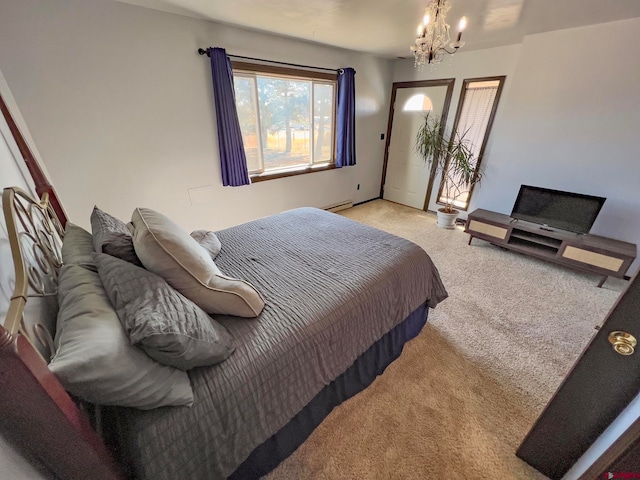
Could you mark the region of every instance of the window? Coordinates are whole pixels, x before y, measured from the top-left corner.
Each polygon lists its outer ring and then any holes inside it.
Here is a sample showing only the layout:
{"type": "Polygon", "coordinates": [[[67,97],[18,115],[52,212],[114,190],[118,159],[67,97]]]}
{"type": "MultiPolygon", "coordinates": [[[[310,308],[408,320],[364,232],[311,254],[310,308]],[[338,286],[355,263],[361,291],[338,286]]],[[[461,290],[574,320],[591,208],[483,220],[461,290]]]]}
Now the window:
{"type": "Polygon", "coordinates": [[[336,75],[283,68],[234,62],[233,67],[237,111],[243,138],[249,172],[253,180],[257,180],[333,168],[335,161],[335,114],[337,83],[336,75]]]}
{"type": "MultiPolygon", "coordinates": [[[[464,80],[453,130],[457,132],[462,136],[477,160],[475,167],[476,171],[480,167],[485,147],[491,128],[504,82],[505,76],[479,79],[468,79],[464,80]]],[[[456,207],[465,211],[468,207],[472,192],[472,188],[456,194],[452,204],[456,207]]],[[[448,190],[441,182],[437,203],[444,204],[447,199],[444,193],[448,190]]]]}
{"type": "Polygon", "coordinates": [[[421,94],[416,94],[409,98],[405,103],[402,110],[405,111],[428,112],[433,110],[433,104],[431,100],[427,95],[421,94]]]}

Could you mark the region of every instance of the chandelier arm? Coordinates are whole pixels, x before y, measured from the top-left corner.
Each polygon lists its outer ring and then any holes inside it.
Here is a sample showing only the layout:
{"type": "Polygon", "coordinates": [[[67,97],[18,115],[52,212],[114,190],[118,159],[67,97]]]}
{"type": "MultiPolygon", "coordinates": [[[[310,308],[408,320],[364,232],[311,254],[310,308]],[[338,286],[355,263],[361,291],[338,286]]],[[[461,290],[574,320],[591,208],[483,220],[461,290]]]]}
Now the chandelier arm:
{"type": "Polygon", "coordinates": [[[448,54],[452,55],[456,53],[460,47],[455,47],[453,51],[449,51],[444,47],[441,49],[446,52],[448,54]]]}

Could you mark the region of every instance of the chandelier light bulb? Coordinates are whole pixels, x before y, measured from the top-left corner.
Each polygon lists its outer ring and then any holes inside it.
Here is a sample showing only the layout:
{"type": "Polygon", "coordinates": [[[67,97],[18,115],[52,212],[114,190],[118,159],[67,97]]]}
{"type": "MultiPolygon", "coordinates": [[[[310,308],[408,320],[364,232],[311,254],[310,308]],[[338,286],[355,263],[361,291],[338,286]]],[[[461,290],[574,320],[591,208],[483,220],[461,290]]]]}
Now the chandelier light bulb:
{"type": "Polygon", "coordinates": [[[417,35],[420,36],[422,35],[423,31],[423,25],[421,24],[419,24],[417,28],[417,35]]]}
{"type": "Polygon", "coordinates": [[[456,49],[456,50],[464,45],[464,42],[461,41],[463,30],[466,28],[467,24],[467,20],[465,16],[463,16],[460,21],[458,27],[458,33],[456,41],[451,46],[456,49]]]}
{"type": "Polygon", "coordinates": [[[423,24],[425,27],[429,24],[430,18],[431,17],[427,14],[425,14],[423,20],[423,24]]]}

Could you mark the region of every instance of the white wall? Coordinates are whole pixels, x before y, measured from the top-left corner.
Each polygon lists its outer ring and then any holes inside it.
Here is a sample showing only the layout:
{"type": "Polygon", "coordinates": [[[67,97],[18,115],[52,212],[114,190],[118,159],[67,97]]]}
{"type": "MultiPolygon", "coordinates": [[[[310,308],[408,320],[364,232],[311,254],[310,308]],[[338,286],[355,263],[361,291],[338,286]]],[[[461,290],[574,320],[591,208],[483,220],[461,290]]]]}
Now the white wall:
{"type": "MultiPolygon", "coordinates": [[[[509,214],[520,185],[529,184],[607,197],[607,201],[591,232],[636,243],[640,240],[640,191],[638,187],[640,164],[638,160],[640,116],[640,66],[635,60],[640,54],[640,18],[527,36],[520,49],[515,70],[508,78],[491,136],[491,145],[485,158],[487,169],[485,180],[472,199],[471,209],[481,207],[509,214]]],[[[458,54],[453,60],[453,66],[464,61],[470,66],[465,75],[476,76],[504,74],[507,60],[511,66],[514,58],[501,55],[498,49],[458,54]],[[491,62],[490,55],[498,57],[491,62]]],[[[395,81],[407,80],[409,66],[396,65],[395,81]]],[[[630,273],[637,271],[640,264],[638,260],[631,266],[630,273]]],[[[449,71],[444,67],[437,73],[447,77],[449,71]]]]}
{"type": "Polygon", "coordinates": [[[392,62],[377,57],[150,10],[108,0],[3,0],[1,20],[0,67],[9,83],[69,216],[75,222],[87,226],[90,210],[94,204],[126,220],[135,206],[158,208],[187,228],[220,228],[302,205],[324,206],[348,199],[362,201],[378,197],[384,146],[379,134],[386,131],[392,62]],[[356,70],[357,162],[358,166],[268,181],[244,187],[221,187],[209,60],[196,54],[197,47],[224,46],[229,53],[335,68],[352,65],[356,70]]]}
{"type": "MultiPolygon", "coordinates": [[[[636,60],[640,55],[640,18],[528,36],[524,40],[518,65],[500,122],[493,130],[494,144],[489,163],[492,170],[475,200],[477,206],[509,213],[520,184],[524,183],[608,197],[591,232],[636,243],[640,242],[640,188],[640,164],[638,160],[640,117],[640,66],[636,60]]],[[[631,270],[636,271],[639,264],[637,260],[631,270]]]]}
{"type": "MultiPolygon", "coordinates": [[[[432,72],[417,73],[410,60],[396,61],[394,81],[404,81],[424,78],[444,78],[454,76],[460,81],[464,78],[506,74],[507,79],[484,161],[487,169],[483,184],[477,188],[471,201],[470,210],[479,207],[510,214],[520,184],[529,184],[607,197],[607,201],[593,228],[594,233],[636,243],[640,242],[640,191],[638,187],[640,164],[638,160],[640,115],[640,66],[635,59],[640,56],[640,18],[526,36],[521,46],[517,46],[458,53],[450,62],[446,60],[432,72]]],[[[638,260],[630,268],[630,273],[637,271],[640,264],[638,260]]],[[[450,110],[451,120],[455,112],[455,103],[450,110]]]]}
{"type": "MultiPolygon", "coordinates": [[[[442,63],[431,68],[427,67],[421,70],[415,67],[413,58],[402,59],[395,62],[393,81],[398,82],[455,78],[455,82],[448,120],[448,126],[453,124],[462,86],[462,81],[467,78],[472,78],[503,75],[508,76],[502,95],[503,102],[507,93],[520,56],[521,45],[510,45],[508,46],[467,52],[462,51],[453,56],[447,56],[442,63]]],[[[499,121],[501,108],[497,113],[495,122],[499,121]]]]}
{"type": "Polygon", "coordinates": [[[35,480],[43,480],[47,477],[33,466],[15,450],[13,446],[6,442],[3,436],[0,433],[0,466],[1,478],[6,479],[35,480]]]}
{"type": "MultiPolygon", "coordinates": [[[[398,82],[454,78],[455,82],[447,122],[449,131],[453,125],[462,87],[463,79],[503,75],[507,76],[494,122],[494,132],[496,127],[502,120],[503,105],[513,82],[513,77],[520,55],[521,45],[511,45],[509,46],[468,52],[462,51],[453,56],[449,56],[440,64],[432,68],[427,67],[422,70],[415,69],[413,59],[396,60],[394,75],[394,82],[398,82]]],[[[491,155],[495,136],[491,134],[486,147],[484,165],[490,169],[488,159],[491,155]]],[[[481,184],[475,188],[468,211],[472,211],[478,207],[476,200],[483,185],[481,184]]],[[[432,199],[429,209],[434,210],[438,208],[432,199]]],[[[460,218],[466,218],[466,212],[461,212],[460,218]]],[[[434,188],[433,200],[439,189],[434,188]]]]}
{"type": "MultiPolygon", "coordinates": [[[[6,186],[18,186],[31,192],[31,186],[29,180],[25,178],[23,165],[16,162],[16,157],[20,159],[19,152],[2,114],[0,117],[0,193],[6,186]]],[[[7,479],[39,480],[46,478],[9,443],[0,432],[0,478],[7,479]]],[[[0,214],[0,324],[4,323],[6,313],[12,292],[11,287],[15,278],[11,253],[6,231],[4,216],[0,214]]],[[[24,126],[21,116],[0,70],[0,93],[11,112],[14,120],[19,125],[24,136],[30,138],[29,133],[24,126]]],[[[2,203],[0,199],[0,211],[2,203]]]]}
{"type": "MultiPolygon", "coordinates": [[[[3,324],[15,283],[15,275],[13,261],[7,233],[6,224],[2,212],[2,202],[1,195],[4,188],[10,186],[17,186],[30,193],[35,195],[35,189],[26,165],[22,160],[21,154],[5,119],[0,113],[0,324],[3,324]]],[[[0,70],[0,93],[11,114],[13,119],[25,138],[30,138],[29,132],[16,105],[13,97],[0,70]]]]}

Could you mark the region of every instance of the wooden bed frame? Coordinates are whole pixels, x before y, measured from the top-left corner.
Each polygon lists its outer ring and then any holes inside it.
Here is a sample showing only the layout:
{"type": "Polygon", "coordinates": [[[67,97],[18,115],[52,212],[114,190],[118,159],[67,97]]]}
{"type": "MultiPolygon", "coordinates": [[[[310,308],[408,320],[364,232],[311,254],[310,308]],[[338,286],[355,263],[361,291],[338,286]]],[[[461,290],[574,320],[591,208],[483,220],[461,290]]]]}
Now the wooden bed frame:
{"type": "Polygon", "coordinates": [[[2,200],[15,272],[15,282],[4,324],[0,326],[0,426],[5,437],[26,457],[51,476],[67,479],[85,478],[118,479],[125,477],[80,404],[73,400],[49,369],[47,359],[52,355],[57,309],[57,275],[61,262],[61,246],[66,215],[52,188],[35,160],[0,96],[0,107],[31,173],[41,200],[34,199],[21,189],[13,187],[4,190],[2,200]]]}

